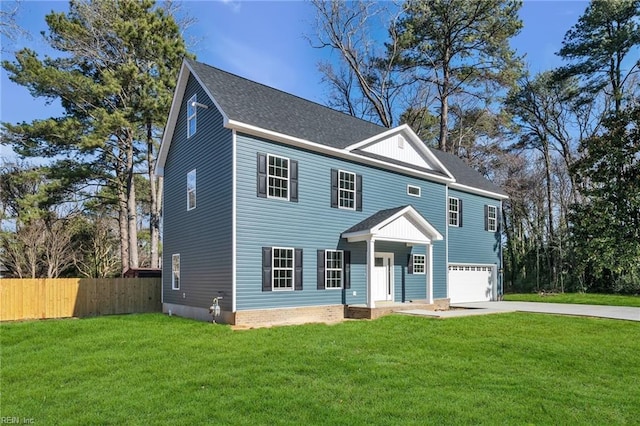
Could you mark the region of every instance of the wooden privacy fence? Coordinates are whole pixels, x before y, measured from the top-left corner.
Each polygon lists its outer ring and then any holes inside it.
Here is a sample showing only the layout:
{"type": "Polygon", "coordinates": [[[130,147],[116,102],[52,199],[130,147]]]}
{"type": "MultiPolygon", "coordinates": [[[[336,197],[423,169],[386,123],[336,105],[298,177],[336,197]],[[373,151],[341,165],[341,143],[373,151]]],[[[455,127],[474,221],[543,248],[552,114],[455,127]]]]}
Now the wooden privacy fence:
{"type": "Polygon", "coordinates": [[[73,317],[81,317],[116,314],[151,312],[161,311],[161,278],[128,278],[100,279],[70,278],[68,279],[0,279],[0,321],[73,317]]]}

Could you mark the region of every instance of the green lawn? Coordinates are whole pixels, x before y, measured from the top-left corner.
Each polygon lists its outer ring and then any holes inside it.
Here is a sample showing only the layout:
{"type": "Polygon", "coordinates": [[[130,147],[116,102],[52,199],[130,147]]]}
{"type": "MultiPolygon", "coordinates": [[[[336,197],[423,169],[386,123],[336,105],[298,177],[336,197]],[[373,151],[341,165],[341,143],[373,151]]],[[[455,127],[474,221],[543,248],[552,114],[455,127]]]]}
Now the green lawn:
{"type": "Polygon", "coordinates": [[[35,424],[295,424],[343,424],[347,425],[412,424],[636,424],[640,418],[640,327],[635,322],[521,313],[511,313],[440,320],[420,317],[393,315],[373,321],[349,321],[332,326],[318,324],[238,331],[232,331],[229,327],[152,314],[1,324],[1,416],[33,419],[35,424]]]}
{"type": "Polygon", "coordinates": [[[542,296],[536,292],[532,294],[504,294],[504,301],[522,301],[537,302],[560,303],[583,304],[602,305],[621,306],[640,307],[640,296],[631,296],[603,294],[577,293],[564,293],[546,294],[542,296]]]}

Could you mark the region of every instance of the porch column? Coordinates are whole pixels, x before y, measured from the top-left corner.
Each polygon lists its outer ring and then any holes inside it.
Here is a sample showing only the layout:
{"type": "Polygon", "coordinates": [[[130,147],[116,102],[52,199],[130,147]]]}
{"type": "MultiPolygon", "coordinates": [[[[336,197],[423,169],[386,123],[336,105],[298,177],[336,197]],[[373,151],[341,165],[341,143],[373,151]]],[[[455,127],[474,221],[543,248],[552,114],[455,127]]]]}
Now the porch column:
{"type": "Polygon", "coordinates": [[[427,274],[427,296],[429,305],[434,303],[433,294],[433,248],[432,244],[428,244],[427,247],[428,269],[427,274]]]}
{"type": "Polygon", "coordinates": [[[375,240],[373,236],[367,240],[367,301],[367,308],[375,308],[375,305],[373,293],[374,278],[373,278],[375,262],[375,240]]]}

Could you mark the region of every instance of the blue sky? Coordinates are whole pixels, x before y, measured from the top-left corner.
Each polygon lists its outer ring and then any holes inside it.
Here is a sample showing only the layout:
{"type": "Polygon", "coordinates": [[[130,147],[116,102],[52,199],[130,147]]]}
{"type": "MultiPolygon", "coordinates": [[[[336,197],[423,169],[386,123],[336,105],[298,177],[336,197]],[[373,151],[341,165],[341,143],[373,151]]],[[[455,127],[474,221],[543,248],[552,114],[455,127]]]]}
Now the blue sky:
{"type": "MultiPolygon", "coordinates": [[[[321,76],[316,66],[319,61],[330,57],[330,51],[312,48],[304,35],[313,35],[314,8],[304,1],[249,1],[223,0],[219,1],[184,1],[182,7],[187,14],[198,20],[186,30],[185,39],[194,41],[191,49],[200,61],[319,103],[324,103],[326,88],[321,83],[321,76]]],[[[549,1],[525,0],[520,12],[525,27],[511,44],[525,59],[533,73],[556,67],[562,63],[555,54],[560,48],[564,35],[583,13],[588,1],[549,1]]],[[[61,115],[61,110],[56,102],[49,105],[42,99],[33,99],[26,89],[11,82],[1,68],[0,85],[0,121],[13,123],[61,115]]],[[[52,10],[68,11],[68,3],[55,1],[22,1],[20,5],[18,22],[31,36],[19,38],[13,46],[2,39],[3,51],[29,47],[42,54],[53,54],[39,33],[48,29],[43,17],[52,10]]],[[[0,146],[0,160],[12,157],[10,147],[0,146]]],[[[13,55],[3,52],[2,59],[13,59],[13,55]]],[[[9,7],[12,2],[2,1],[2,8],[9,7]]]]}

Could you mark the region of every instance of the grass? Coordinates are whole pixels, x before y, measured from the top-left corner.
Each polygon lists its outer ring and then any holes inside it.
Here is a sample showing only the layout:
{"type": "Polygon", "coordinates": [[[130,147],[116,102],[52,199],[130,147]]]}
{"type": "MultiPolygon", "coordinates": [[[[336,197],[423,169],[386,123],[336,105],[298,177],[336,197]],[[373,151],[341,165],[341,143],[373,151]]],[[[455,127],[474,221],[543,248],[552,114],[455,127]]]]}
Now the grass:
{"type": "Polygon", "coordinates": [[[504,301],[519,301],[538,302],[559,303],[582,304],[600,305],[621,306],[640,307],[640,296],[631,296],[603,294],[581,293],[546,293],[542,296],[537,293],[532,293],[528,294],[504,294],[504,301]]]}
{"type": "Polygon", "coordinates": [[[330,326],[318,324],[238,331],[222,326],[154,314],[0,324],[2,354],[1,377],[1,416],[32,419],[36,424],[296,424],[351,424],[637,424],[640,414],[640,386],[640,328],[635,322],[521,313],[510,313],[442,320],[396,315],[372,321],[352,321],[330,326]]]}

